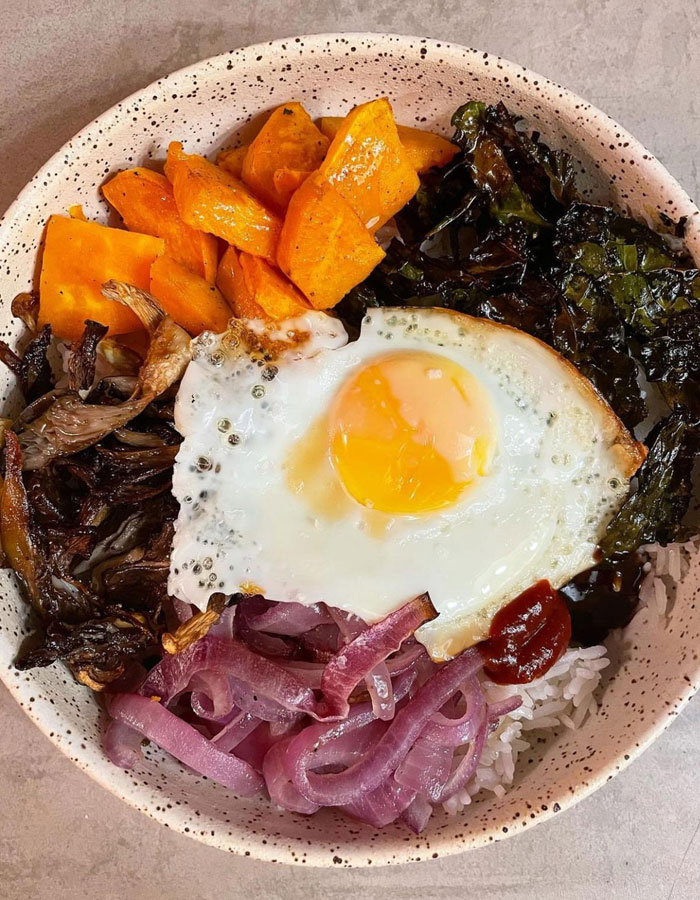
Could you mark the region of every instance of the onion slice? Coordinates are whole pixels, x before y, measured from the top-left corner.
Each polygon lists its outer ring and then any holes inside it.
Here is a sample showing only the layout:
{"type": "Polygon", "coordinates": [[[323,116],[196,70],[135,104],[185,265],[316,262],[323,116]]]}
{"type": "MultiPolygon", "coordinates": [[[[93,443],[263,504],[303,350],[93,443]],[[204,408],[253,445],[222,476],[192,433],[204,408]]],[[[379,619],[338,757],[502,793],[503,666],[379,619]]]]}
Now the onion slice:
{"type": "Polygon", "coordinates": [[[123,723],[112,720],[108,725],[104,737],[104,751],[112,763],[123,769],[131,769],[142,757],[141,750],[142,734],[123,723]]]}
{"type": "MultiPolygon", "coordinates": [[[[371,701],[374,714],[382,720],[388,721],[393,718],[395,711],[395,703],[390,673],[385,661],[381,662],[365,676],[366,689],[371,701]]],[[[330,614],[337,625],[346,645],[369,627],[357,617],[340,610],[331,610],[330,614]]]]}
{"type": "Polygon", "coordinates": [[[292,673],[266,658],[254,652],[237,640],[227,640],[207,635],[179,653],[166,656],[152,669],[141,688],[139,693],[146,697],[157,697],[166,705],[186,688],[195,673],[204,669],[233,676],[252,686],[258,694],[275,701],[287,710],[304,712],[314,715],[316,711],[316,701],[313,690],[292,673]]]}
{"type": "Polygon", "coordinates": [[[187,687],[191,692],[190,702],[193,710],[199,717],[209,721],[215,722],[228,719],[234,707],[234,702],[230,683],[227,677],[209,670],[203,670],[194,674],[187,687]]]}
{"type": "Polygon", "coordinates": [[[252,796],[264,787],[264,780],[248,763],[231,754],[224,753],[194,728],[161,705],[142,696],[120,694],[112,697],[109,706],[110,714],[115,721],[135,730],[168,752],[177,759],[199,773],[218,782],[241,796],[252,796]]]}
{"type": "Polygon", "coordinates": [[[246,738],[261,724],[261,720],[249,713],[242,711],[233,717],[211,740],[220,749],[227,752],[231,751],[246,738]]]}
{"type": "Polygon", "coordinates": [[[424,797],[417,795],[412,802],[401,815],[402,820],[414,833],[419,834],[424,830],[433,811],[433,807],[429,801],[424,797]]]}
{"type": "Polygon", "coordinates": [[[419,626],[438,616],[428,594],[424,593],[405,604],[382,620],[362,631],[351,641],[339,649],[327,664],[322,677],[321,686],[326,706],[326,716],[347,716],[349,709],[348,699],[353,689],[391,654],[399,649],[404,640],[411,636],[419,626]]]}
{"type": "Polygon", "coordinates": [[[447,782],[451,774],[454,751],[451,747],[437,744],[424,737],[420,737],[414,744],[398,767],[394,775],[395,781],[403,786],[428,797],[431,801],[436,802],[447,782]]]}
{"type": "Polygon", "coordinates": [[[232,696],[236,706],[263,721],[272,722],[286,722],[295,721],[303,714],[285,707],[275,700],[261,693],[256,684],[247,681],[230,675],[228,679],[232,692],[232,696]]]}
{"type": "Polygon", "coordinates": [[[256,629],[251,623],[266,613],[268,606],[268,601],[258,596],[251,596],[243,599],[235,608],[235,631],[238,638],[252,650],[264,656],[273,657],[288,658],[292,655],[293,645],[291,641],[280,636],[269,634],[264,631],[256,629]]]}
{"type": "Polygon", "coordinates": [[[293,779],[299,791],[308,799],[321,805],[344,805],[375,789],[392,774],[420,735],[428,720],[481,666],[481,656],[477,650],[471,648],[438,670],[397,713],[373,751],[341,773],[321,774],[311,771],[314,761],[314,753],[328,738],[327,734],[309,742],[306,730],[294,739],[292,746],[293,766],[293,779]]]}
{"type": "Polygon", "coordinates": [[[517,694],[496,702],[489,704],[488,710],[489,720],[492,724],[496,724],[503,716],[507,715],[517,709],[522,705],[522,697],[517,694]]]}
{"type": "MultiPolygon", "coordinates": [[[[479,725],[479,714],[484,701],[477,676],[473,676],[466,685],[462,686],[460,690],[466,702],[466,709],[462,716],[450,718],[440,711],[434,714],[426,725],[422,736],[437,744],[453,748],[472,741],[476,735],[479,725]]],[[[515,707],[511,707],[506,711],[510,711],[515,707]]]]}
{"type": "Polygon", "coordinates": [[[444,786],[435,799],[435,803],[443,803],[462,790],[474,774],[481,758],[488,733],[488,719],[486,711],[486,704],[484,703],[479,715],[480,716],[479,727],[475,737],[466,753],[460,759],[457,765],[444,786]]]}
{"type": "Polygon", "coordinates": [[[399,784],[392,779],[388,779],[370,792],[361,794],[357,799],[341,807],[347,814],[364,822],[376,828],[382,828],[394,821],[407,809],[415,798],[415,792],[399,784]]]}
{"type": "Polygon", "coordinates": [[[286,763],[287,754],[291,742],[291,738],[285,738],[273,746],[265,755],[262,766],[263,776],[272,802],[285,809],[295,812],[306,814],[311,814],[317,811],[321,806],[306,799],[297,789],[288,774],[286,763]]]}
{"type": "MultiPolygon", "coordinates": [[[[253,630],[288,636],[297,636],[303,634],[319,625],[330,624],[333,620],[323,604],[306,605],[294,602],[283,602],[271,605],[266,609],[255,611],[247,616],[247,623],[253,630]]],[[[239,608],[244,605],[249,598],[245,598],[239,605],[239,608]]]]}

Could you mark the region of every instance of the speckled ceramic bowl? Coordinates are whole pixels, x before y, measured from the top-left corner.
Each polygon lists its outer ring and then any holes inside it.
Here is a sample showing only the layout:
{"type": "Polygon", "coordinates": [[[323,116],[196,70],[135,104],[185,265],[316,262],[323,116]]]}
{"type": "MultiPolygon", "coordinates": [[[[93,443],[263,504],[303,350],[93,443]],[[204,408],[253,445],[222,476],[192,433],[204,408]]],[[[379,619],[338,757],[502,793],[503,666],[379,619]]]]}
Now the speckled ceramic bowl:
{"type": "MultiPolygon", "coordinates": [[[[648,218],[689,216],[688,247],[700,259],[700,215],[682,189],[657,161],[614,121],[576,96],[528,70],[486,53],[428,40],[388,35],[355,34],[297,37],[232,52],[195,65],[160,80],[107,111],[62,148],[31,181],[7,213],[0,228],[0,334],[16,342],[21,334],[9,311],[11,298],[31,284],[38,242],[47,216],[81,202],[88,217],[106,218],[107,212],[97,189],[107,176],[126,166],[164,157],[170,139],[183,139],[186,149],[208,154],[242,136],[258,114],[292,98],[303,102],[312,115],[344,113],[352,104],[387,94],[399,122],[448,132],[451,111],[468,97],[502,101],[529,120],[551,144],[569,150],[581,163],[585,190],[648,218]]],[[[242,800],[182,767],[156,749],[149,749],[142,765],[128,773],[113,767],[102,754],[100,710],[91,691],[76,685],[60,665],[19,674],[12,663],[27,628],[26,609],[7,570],[0,571],[0,675],[25,711],[64,753],[109,790],[166,825],[231,852],[282,862],[332,866],[400,863],[451,854],[514,834],[572,805],[611,778],[652,741],[681,709],[700,683],[700,605],[696,602],[700,572],[696,565],[681,586],[669,621],[664,627],[651,615],[642,611],[630,627],[619,663],[605,686],[602,709],[580,731],[564,733],[536,746],[504,799],[482,796],[461,816],[434,815],[425,834],[417,837],[398,826],[376,831],[329,812],[309,818],[280,811],[261,798],[242,800]]],[[[3,370],[4,406],[17,401],[3,370]]]]}

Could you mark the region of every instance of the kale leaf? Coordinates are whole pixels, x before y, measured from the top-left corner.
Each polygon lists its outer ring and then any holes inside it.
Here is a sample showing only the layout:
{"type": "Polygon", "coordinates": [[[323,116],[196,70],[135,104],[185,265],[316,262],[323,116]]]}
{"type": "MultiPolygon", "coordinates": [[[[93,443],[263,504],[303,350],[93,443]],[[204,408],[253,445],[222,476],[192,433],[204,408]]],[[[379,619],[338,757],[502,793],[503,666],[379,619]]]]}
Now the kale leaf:
{"type": "Polygon", "coordinates": [[[653,337],[640,348],[640,355],[648,380],[659,384],[665,399],[672,408],[684,407],[700,417],[700,310],[694,309],[679,313],[668,320],[667,324],[656,331],[653,337]]]}
{"type": "Polygon", "coordinates": [[[684,311],[700,307],[700,273],[694,270],[682,271],[671,269],[660,269],[651,272],[613,273],[604,275],[599,282],[607,291],[620,310],[632,334],[640,338],[652,337],[657,329],[666,325],[673,316],[684,311]]]}
{"type": "Polygon", "coordinates": [[[676,411],[656,426],[649,438],[649,454],[637,474],[638,485],[610,523],[600,546],[606,557],[630,552],[647,543],[674,541],[679,534],[681,522],[689,507],[692,487],[691,479],[693,466],[700,446],[700,433],[697,422],[688,419],[683,412],[676,411]]]}

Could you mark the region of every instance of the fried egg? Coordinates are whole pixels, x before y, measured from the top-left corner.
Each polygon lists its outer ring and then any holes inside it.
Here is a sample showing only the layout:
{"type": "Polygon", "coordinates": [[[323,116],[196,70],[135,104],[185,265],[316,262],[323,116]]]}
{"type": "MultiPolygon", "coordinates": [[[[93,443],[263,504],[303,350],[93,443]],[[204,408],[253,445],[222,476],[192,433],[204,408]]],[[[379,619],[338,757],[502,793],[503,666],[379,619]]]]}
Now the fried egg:
{"type": "Polygon", "coordinates": [[[211,593],[259,592],[276,601],[325,602],[374,623],[418,594],[427,590],[439,615],[416,633],[435,660],[447,659],[484,637],[497,610],[540,578],[558,587],[594,563],[596,547],[609,520],[621,503],[645,454],[589,382],[556,352],[529,335],[496,323],[440,309],[370,309],[358,339],[350,344],[340,321],[316,311],[288,323],[234,322],[225,335],[203,334],[198,340],[177,396],[175,422],[184,439],[176,461],[173,489],[180,505],[170,569],[169,592],[205,610],[211,593]]]}

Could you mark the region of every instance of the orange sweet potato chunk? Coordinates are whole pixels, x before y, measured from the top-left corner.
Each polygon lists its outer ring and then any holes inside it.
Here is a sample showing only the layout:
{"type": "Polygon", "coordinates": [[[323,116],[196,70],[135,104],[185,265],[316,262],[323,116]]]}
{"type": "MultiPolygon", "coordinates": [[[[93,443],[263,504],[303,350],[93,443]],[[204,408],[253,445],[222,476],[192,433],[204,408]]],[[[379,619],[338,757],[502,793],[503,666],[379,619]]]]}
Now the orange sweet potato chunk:
{"type": "Polygon", "coordinates": [[[247,186],[233,175],[202,157],[184,153],[181,144],[174,142],[169,147],[165,169],[166,175],[172,184],[178,212],[185,223],[198,230],[210,233],[253,255],[274,259],[282,221],[253,195],[247,186]]]}
{"type": "Polygon", "coordinates": [[[215,236],[196,230],[183,222],[178,212],[171,184],[165,176],[149,169],[137,167],[119,173],[102,186],[102,194],[121,216],[128,230],[161,237],[165,240],[166,253],[196,274],[213,283],[215,279],[218,260],[218,248],[215,236]]]}
{"type": "Polygon", "coordinates": [[[417,173],[400,141],[390,104],[385,97],[355,107],[344,119],[331,143],[320,170],[323,175],[350,205],[367,228],[375,230],[386,222],[408,202],[418,189],[419,181],[417,173]]]}
{"type": "Polygon", "coordinates": [[[306,299],[281,271],[264,260],[246,253],[240,253],[239,259],[247,288],[255,301],[269,318],[280,320],[301,315],[309,310],[310,306],[306,299]]]}
{"type": "Polygon", "coordinates": [[[249,145],[246,144],[236,148],[220,151],[216,159],[216,163],[231,174],[240,179],[242,174],[243,164],[249,145]]]}
{"type": "Polygon", "coordinates": [[[97,223],[55,215],[50,217],[47,227],[40,277],[39,327],[50,323],[55,334],[61,338],[75,340],[83,334],[85,320],[89,318],[109,327],[109,334],[122,334],[141,330],[143,326],[132,312],[118,302],[104,298],[101,292],[102,284],[111,279],[129,283],[145,290],[149,289],[151,264],[165,251],[164,241],[156,237],[103,226],[97,223]]]}
{"type": "Polygon", "coordinates": [[[293,195],[288,208],[278,248],[278,265],[318,310],[333,307],[353,287],[366,277],[385,255],[351,207],[319,172],[308,178],[293,195]]]}
{"type": "Polygon", "coordinates": [[[275,170],[273,177],[273,181],[274,187],[279,196],[284,200],[284,207],[287,207],[292,195],[309,176],[311,172],[306,170],[294,169],[285,167],[275,170]]]}
{"type": "Polygon", "coordinates": [[[305,298],[279,270],[261,258],[229,248],[223,258],[219,268],[218,284],[237,316],[256,318],[261,317],[279,320],[296,317],[308,311],[310,307],[305,298]]]}
{"type": "Polygon", "coordinates": [[[275,183],[275,173],[282,168],[308,174],[318,169],[323,160],[329,145],[329,140],[317,127],[301,104],[296,101],[282,105],[272,113],[250,145],[243,162],[242,179],[258,197],[274,209],[285,210],[294,188],[279,190],[279,185],[275,183]]]}
{"type": "Polygon", "coordinates": [[[216,287],[169,256],[161,256],[154,261],[150,270],[150,291],[159,301],[165,311],[180,325],[194,337],[205,330],[217,332],[225,331],[232,312],[227,302],[216,287]]]}
{"type": "MultiPolygon", "coordinates": [[[[419,129],[405,126],[397,125],[397,131],[401,142],[411,163],[418,173],[423,173],[433,167],[441,167],[447,164],[459,151],[459,147],[440,135],[419,129]]],[[[320,129],[331,141],[335,136],[343,121],[343,117],[322,117],[319,124],[320,129]]]]}
{"type": "Polygon", "coordinates": [[[222,257],[218,268],[216,284],[237,317],[242,318],[264,318],[265,314],[261,307],[257,304],[248,289],[240,262],[240,253],[235,247],[229,246],[222,257]]]}

